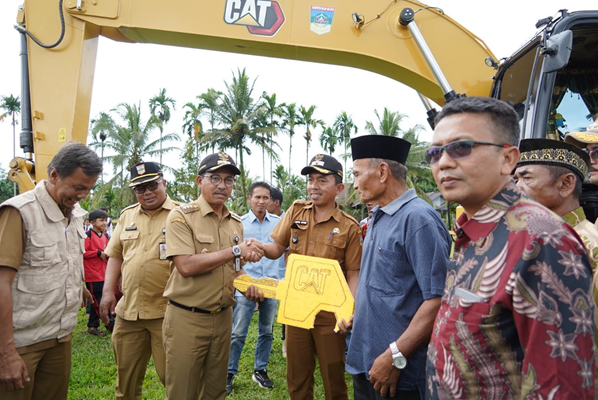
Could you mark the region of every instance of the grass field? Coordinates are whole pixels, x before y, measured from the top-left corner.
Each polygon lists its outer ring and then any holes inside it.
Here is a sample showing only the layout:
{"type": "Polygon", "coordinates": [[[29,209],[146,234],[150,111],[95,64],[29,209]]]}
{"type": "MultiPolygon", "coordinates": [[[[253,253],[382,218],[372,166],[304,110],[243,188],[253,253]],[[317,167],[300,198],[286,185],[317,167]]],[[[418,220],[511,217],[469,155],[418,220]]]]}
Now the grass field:
{"type": "MultiPolygon", "coordinates": [[[[104,338],[85,334],[87,320],[84,309],[79,312],[77,328],[73,335],[72,366],[68,400],[77,400],[113,399],[116,370],[109,333],[104,338]]],[[[286,383],[286,365],[281,353],[281,326],[275,322],[274,333],[274,347],[272,351],[268,367],[268,374],[275,384],[274,388],[269,390],[261,388],[250,379],[253,372],[253,357],[257,336],[257,312],[252,321],[243,353],[240,361],[239,372],[236,376],[234,392],[226,399],[245,399],[249,400],[260,399],[288,399],[286,383]]],[[[165,391],[150,360],[143,387],[143,399],[164,399],[165,391]]],[[[314,389],[315,399],[324,399],[324,389],[317,369],[314,389]]],[[[353,398],[353,391],[350,375],[346,374],[349,391],[349,398],[353,398]]]]}

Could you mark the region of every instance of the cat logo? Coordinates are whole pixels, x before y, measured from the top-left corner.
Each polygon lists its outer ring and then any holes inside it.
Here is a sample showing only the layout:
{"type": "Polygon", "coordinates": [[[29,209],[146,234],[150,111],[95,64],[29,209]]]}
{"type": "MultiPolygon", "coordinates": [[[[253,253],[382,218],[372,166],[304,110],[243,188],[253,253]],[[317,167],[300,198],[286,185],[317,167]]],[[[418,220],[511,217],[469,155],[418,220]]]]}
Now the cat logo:
{"type": "Polygon", "coordinates": [[[248,32],[255,35],[268,36],[274,36],[279,29],[284,24],[285,18],[282,9],[277,1],[259,0],[227,0],[225,5],[224,20],[226,24],[247,26],[248,32]]]}
{"type": "Polygon", "coordinates": [[[294,289],[300,292],[306,292],[321,295],[324,293],[326,279],[331,273],[330,269],[312,268],[310,269],[306,266],[299,266],[296,271],[296,275],[293,283],[294,289]]]}

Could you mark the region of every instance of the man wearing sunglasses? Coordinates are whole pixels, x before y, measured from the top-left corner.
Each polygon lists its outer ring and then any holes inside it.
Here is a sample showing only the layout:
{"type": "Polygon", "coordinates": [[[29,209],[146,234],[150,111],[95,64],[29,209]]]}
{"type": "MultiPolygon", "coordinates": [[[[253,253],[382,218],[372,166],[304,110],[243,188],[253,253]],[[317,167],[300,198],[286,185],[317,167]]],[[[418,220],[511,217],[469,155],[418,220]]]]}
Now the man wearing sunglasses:
{"type": "Polygon", "coordinates": [[[595,225],[586,219],[584,211],[579,202],[582,191],[582,184],[589,171],[590,157],[585,151],[569,143],[547,139],[525,139],[520,142],[519,148],[521,153],[515,174],[515,179],[519,188],[526,194],[560,216],[570,225],[574,228],[584,243],[594,271],[598,265],[598,230],[595,225]]]}
{"type": "MultiPolygon", "coordinates": [[[[358,284],[352,335],[347,358],[347,372],[353,375],[355,400],[380,399],[387,396],[403,400],[423,399],[425,394],[425,375],[426,349],[443,292],[451,243],[451,238],[438,212],[417,196],[414,190],[407,187],[405,165],[411,144],[403,139],[379,135],[365,135],[351,140],[353,162],[354,186],[362,202],[375,204],[364,243],[360,278],[358,284]]],[[[342,327],[343,331],[351,327],[351,320],[342,327]]]]}
{"type": "Polygon", "coordinates": [[[598,186],[598,119],[589,126],[585,132],[571,132],[566,134],[565,138],[565,142],[570,143],[585,150],[589,154],[591,163],[590,168],[590,182],[598,186]]]}
{"type": "Polygon", "coordinates": [[[166,307],[166,300],[162,296],[170,274],[170,263],[165,256],[165,230],[168,213],[180,203],[170,199],[166,192],[167,184],[159,163],[142,161],[134,165],[130,170],[131,179],[129,184],[138,202],[122,210],[116,227],[105,251],[109,257],[100,307],[101,318],[105,323],[109,322],[109,314],[116,315],[116,321],[112,336],[112,342],[117,368],[115,396],[120,399],[141,399],[142,386],[148,362],[152,356],[158,377],[165,384],[165,356],[162,340],[162,324],[166,307]],[[123,296],[117,304],[115,297],[115,289],[120,279],[123,296]]]}
{"type": "MultiPolygon", "coordinates": [[[[230,352],[235,290],[232,283],[236,276],[245,272],[241,269],[242,260],[253,262],[259,261],[264,252],[259,241],[254,241],[250,244],[243,241],[243,225],[239,216],[229,211],[225,203],[231,195],[236,177],[240,172],[232,158],[223,152],[209,155],[202,160],[198,172],[197,183],[202,193],[198,199],[171,211],[166,225],[167,255],[172,261],[173,269],[164,293],[168,301],[163,327],[164,345],[166,356],[166,398],[172,400],[216,399],[224,399],[227,388],[227,370],[230,352]]],[[[253,300],[264,300],[264,295],[257,296],[257,287],[251,286],[246,293],[253,300]]]]}
{"type": "Polygon", "coordinates": [[[506,103],[490,98],[470,97],[449,102],[437,117],[432,144],[426,155],[436,182],[445,199],[463,205],[464,212],[455,223],[456,242],[453,257],[448,268],[445,291],[435,324],[428,350],[427,380],[430,398],[491,398],[498,396],[513,398],[594,398],[593,303],[590,291],[591,271],[587,254],[575,231],[553,212],[523,195],[510,176],[519,159],[518,145],[520,132],[517,113],[506,103]]]}

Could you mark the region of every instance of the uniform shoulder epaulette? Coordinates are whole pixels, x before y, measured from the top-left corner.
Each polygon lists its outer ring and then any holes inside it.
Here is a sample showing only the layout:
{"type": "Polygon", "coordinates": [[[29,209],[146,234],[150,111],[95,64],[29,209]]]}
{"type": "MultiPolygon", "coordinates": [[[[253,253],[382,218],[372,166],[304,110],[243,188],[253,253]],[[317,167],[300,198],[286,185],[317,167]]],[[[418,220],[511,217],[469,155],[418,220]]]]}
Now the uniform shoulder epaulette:
{"type": "Polygon", "coordinates": [[[311,204],[311,202],[307,200],[299,199],[297,200],[295,200],[292,204],[292,206],[300,206],[302,207],[311,204]]]}
{"type": "Polygon", "coordinates": [[[186,214],[198,211],[199,210],[199,206],[195,203],[188,203],[190,204],[186,204],[180,205],[180,209],[186,214]]]}
{"type": "Polygon", "coordinates": [[[241,222],[241,217],[237,214],[233,212],[230,212],[231,218],[232,218],[238,221],[239,222],[241,222]]]}
{"type": "Polygon", "coordinates": [[[139,204],[140,203],[136,203],[134,204],[129,206],[121,210],[120,214],[122,214],[127,210],[137,207],[139,204]]]}
{"type": "Polygon", "coordinates": [[[171,200],[175,206],[182,206],[186,204],[186,203],[181,202],[176,200],[171,200]]]}
{"type": "Polygon", "coordinates": [[[359,226],[359,221],[355,218],[349,214],[342,210],[341,209],[341,213],[345,216],[350,220],[352,221],[359,226]]]}

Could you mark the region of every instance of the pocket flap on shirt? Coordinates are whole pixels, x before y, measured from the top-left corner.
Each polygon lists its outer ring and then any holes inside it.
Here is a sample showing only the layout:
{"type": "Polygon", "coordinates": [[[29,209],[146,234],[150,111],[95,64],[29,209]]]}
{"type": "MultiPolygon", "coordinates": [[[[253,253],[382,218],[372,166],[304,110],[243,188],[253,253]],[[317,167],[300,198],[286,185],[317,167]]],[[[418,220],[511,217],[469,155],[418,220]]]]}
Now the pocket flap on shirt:
{"type": "Polygon", "coordinates": [[[121,232],[120,239],[123,240],[134,240],[138,239],[139,235],[140,234],[138,230],[134,231],[127,231],[121,232]]]}
{"type": "Polygon", "coordinates": [[[57,289],[62,286],[66,285],[66,280],[64,274],[48,273],[43,273],[37,272],[34,274],[21,274],[18,278],[17,285],[17,289],[22,292],[33,294],[37,294],[46,293],[57,289]]]}
{"type": "Polygon", "coordinates": [[[31,233],[31,242],[33,246],[38,247],[48,247],[54,245],[58,243],[59,238],[51,234],[47,231],[39,232],[40,231],[35,231],[31,233]]]}
{"type": "Polygon", "coordinates": [[[330,246],[342,249],[346,247],[346,241],[344,238],[336,237],[337,238],[333,237],[331,239],[326,241],[325,243],[330,246]]]}
{"type": "Polygon", "coordinates": [[[214,242],[214,238],[211,236],[207,236],[199,234],[196,234],[196,239],[201,243],[205,243],[210,244],[214,242]]]}

